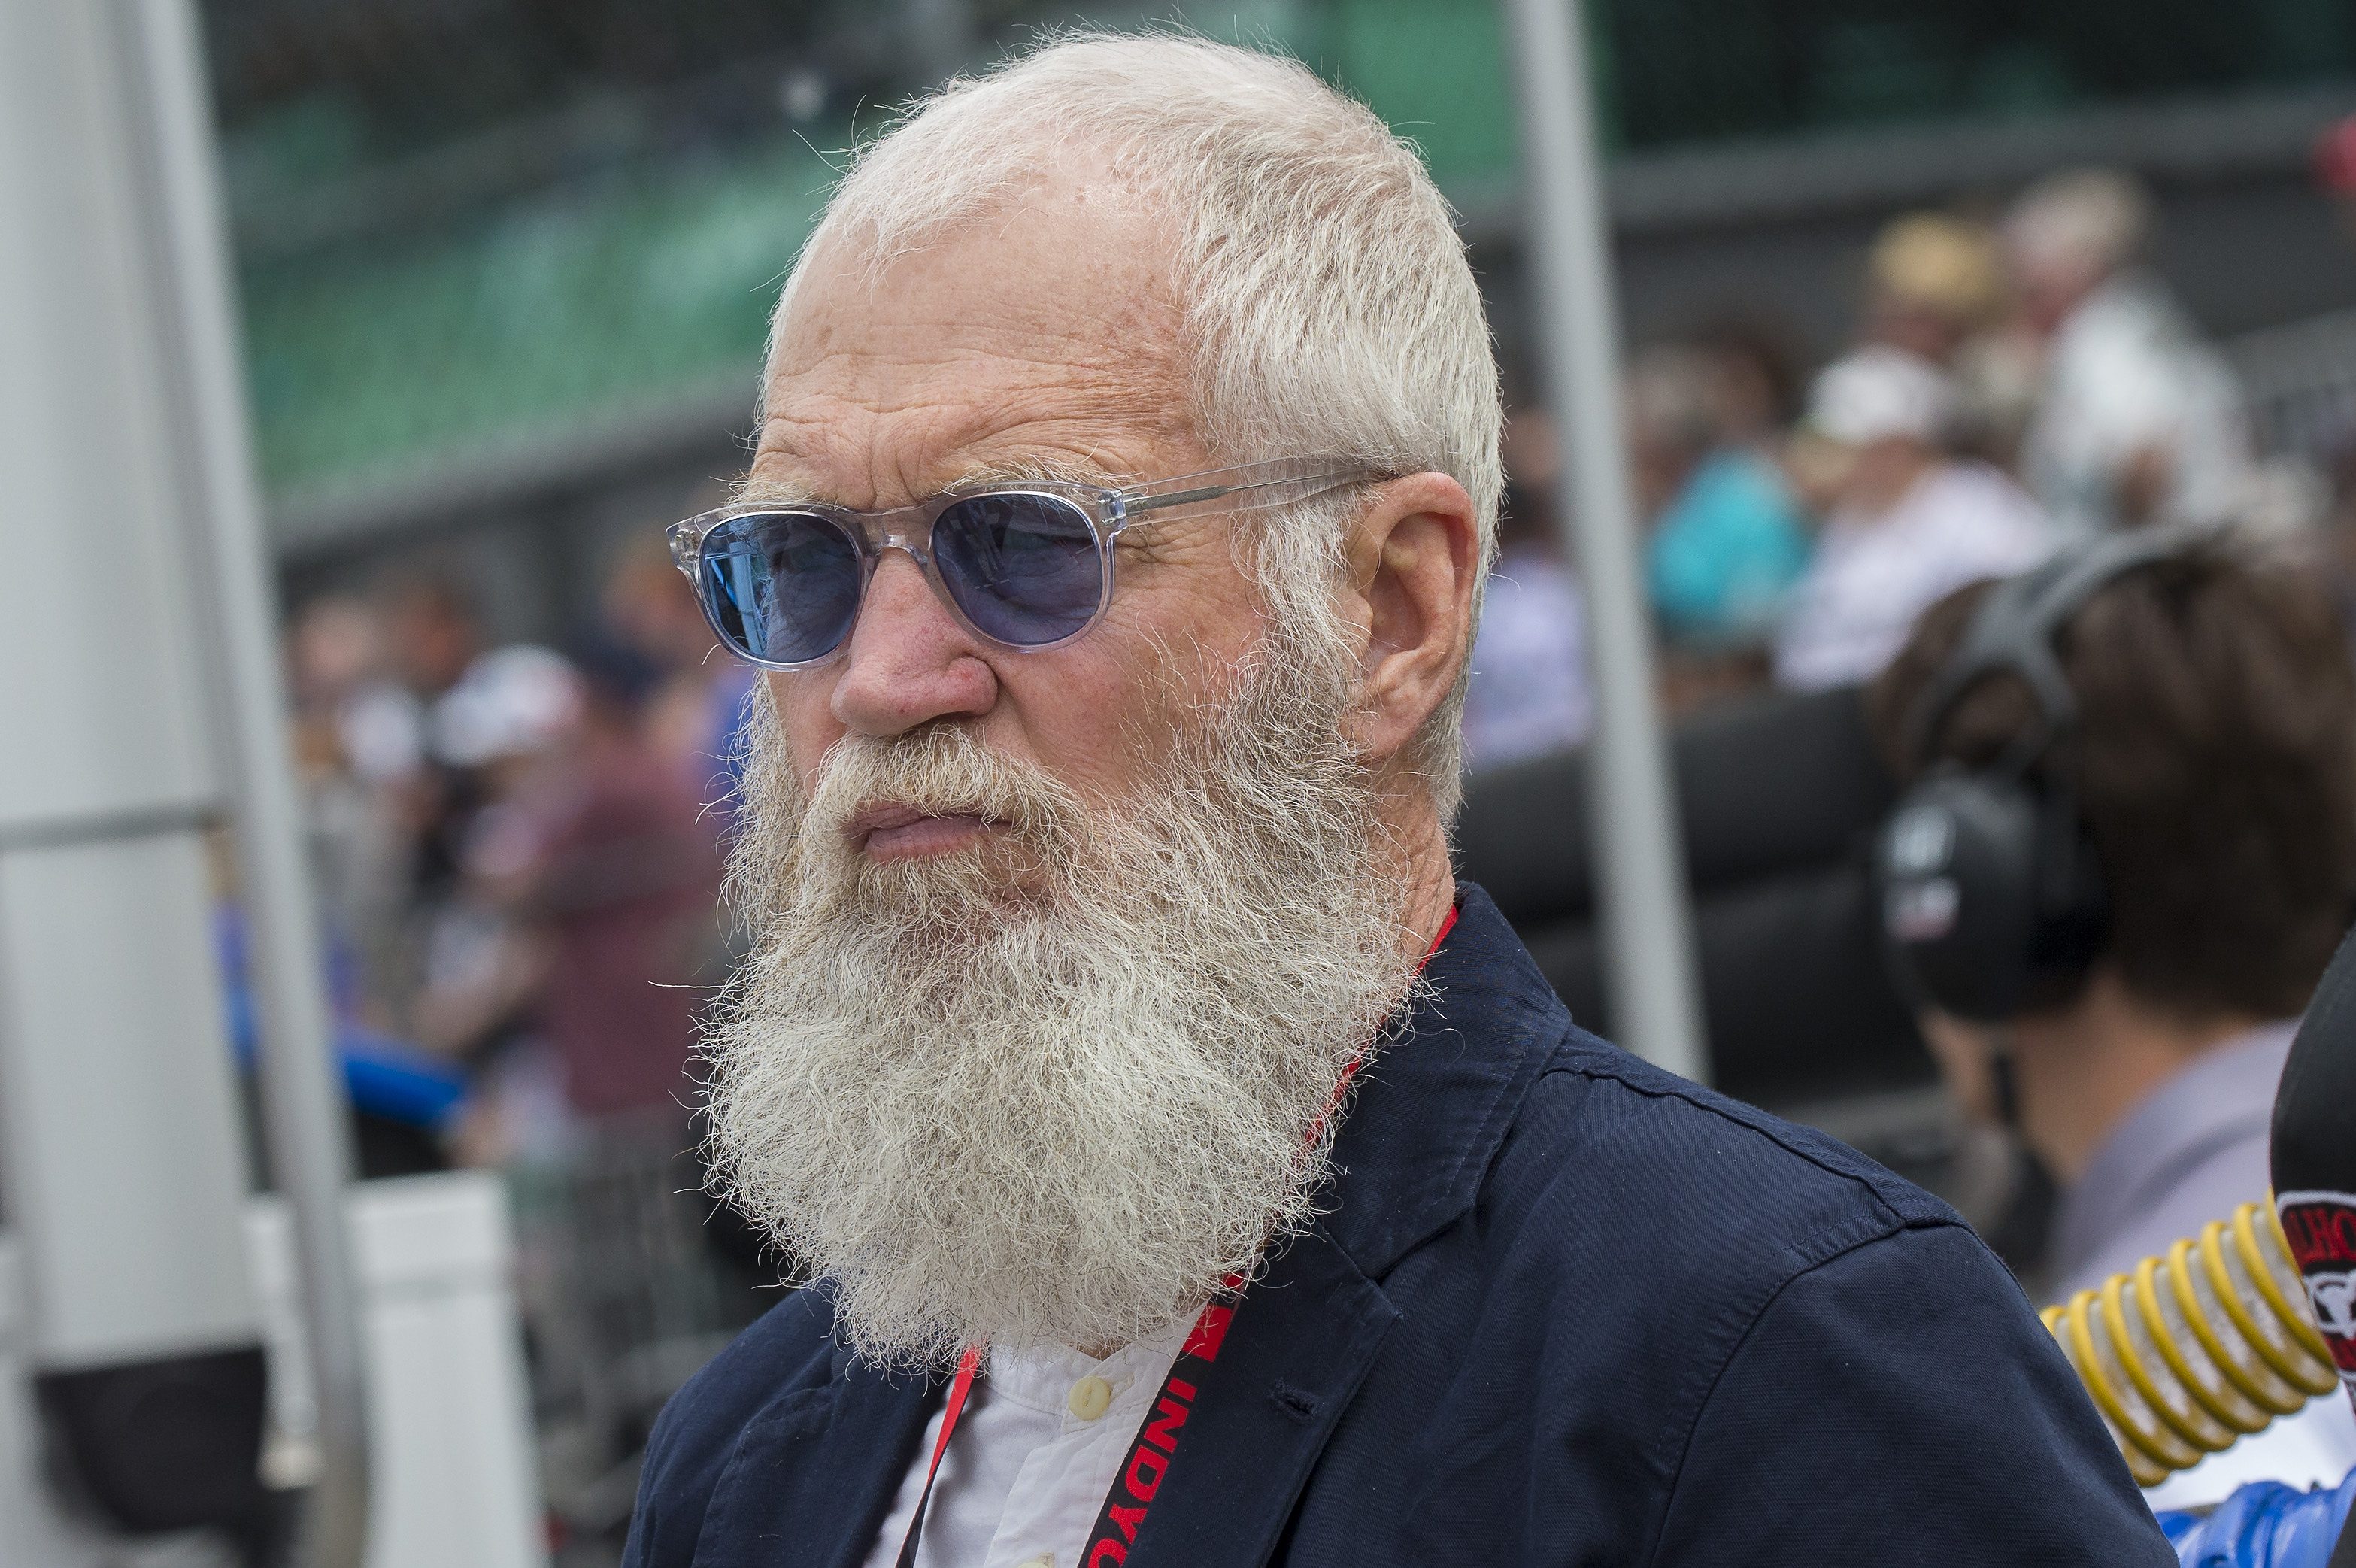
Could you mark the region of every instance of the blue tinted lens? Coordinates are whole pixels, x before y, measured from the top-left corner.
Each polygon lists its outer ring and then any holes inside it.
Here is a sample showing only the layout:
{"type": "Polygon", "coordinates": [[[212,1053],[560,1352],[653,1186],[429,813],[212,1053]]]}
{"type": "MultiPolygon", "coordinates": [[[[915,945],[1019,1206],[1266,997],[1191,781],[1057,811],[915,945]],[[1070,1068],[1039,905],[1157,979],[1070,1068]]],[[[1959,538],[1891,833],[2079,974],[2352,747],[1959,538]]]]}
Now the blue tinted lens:
{"type": "Polygon", "coordinates": [[[1055,497],[1029,494],[976,496],[952,504],[936,521],[931,536],[934,563],[949,593],[974,628],[991,639],[1013,647],[1036,647],[1058,641],[1087,627],[1104,598],[1107,561],[1089,519],[1076,504],[1055,497]]]}
{"type": "Polygon", "coordinates": [[[700,587],[713,626],[735,652],[753,660],[783,664],[810,661],[831,654],[851,634],[863,587],[862,561],[857,543],[842,525],[807,512],[763,512],[728,520],[706,533],[700,550],[700,587]]]}

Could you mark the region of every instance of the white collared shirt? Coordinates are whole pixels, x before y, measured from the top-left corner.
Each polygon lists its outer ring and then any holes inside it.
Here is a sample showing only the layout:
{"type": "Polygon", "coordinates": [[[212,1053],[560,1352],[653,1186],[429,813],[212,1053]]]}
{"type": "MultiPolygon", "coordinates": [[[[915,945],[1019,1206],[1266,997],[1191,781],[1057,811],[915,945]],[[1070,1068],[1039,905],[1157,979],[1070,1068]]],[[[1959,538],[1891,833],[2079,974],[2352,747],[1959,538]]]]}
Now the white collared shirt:
{"type": "Polygon", "coordinates": [[[1976,462],[1942,461],[1925,472],[1890,510],[1876,515],[1847,509],[1836,513],[1820,534],[1814,560],[1797,585],[1773,654],[1776,682],[1791,689],[1819,690],[1871,680],[1903,646],[1919,614],[1950,591],[1975,581],[2008,576],[2035,565],[2052,549],[2052,532],[2028,495],[1994,468],[1976,462]]]}
{"type": "MultiPolygon", "coordinates": [[[[992,1352],[942,1457],[916,1558],[916,1568],[1074,1568],[1141,1426],[1192,1326],[1191,1317],[1098,1360],[1060,1346],[1015,1354],[992,1352]]],[[[936,1409],[866,1562],[866,1568],[894,1568],[923,1488],[944,1412],[936,1409]]]]}
{"type": "Polygon", "coordinates": [[[2121,523],[2119,484],[2127,462],[2144,448],[2158,449],[2169,458],[2165,492],[2158,499],[2160,521],[2214,522],[2228,518],[2244,499],[2250,481],[2251,448],[2240,387],[2225,361],[2207,345],[2163,287],[2149,274],[2113,276],[2082,301],[2062,324],[2051,343],[2039,409],[2023,439],[2020,465],[2028,482],[2066,537],[2088,537],[2121,523]]]}

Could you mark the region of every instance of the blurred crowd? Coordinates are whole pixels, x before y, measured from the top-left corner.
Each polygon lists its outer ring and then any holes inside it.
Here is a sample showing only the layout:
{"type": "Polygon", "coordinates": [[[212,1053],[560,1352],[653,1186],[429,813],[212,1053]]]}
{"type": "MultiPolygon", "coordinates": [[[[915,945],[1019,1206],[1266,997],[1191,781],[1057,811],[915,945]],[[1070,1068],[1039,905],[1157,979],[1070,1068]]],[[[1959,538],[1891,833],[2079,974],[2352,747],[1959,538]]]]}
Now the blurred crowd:
{"type": "Polygon", "coordinates": [[[717,913],[730,757],[752,686],[743,669],[719,657],[686,585],[652,538],[609,564],[594,617],[560,648],[492,642],[463,582],[450,576],[399,576],[369,594],[322,596],[301,607],[287,638],[296,726],[343,1024],[356,1039],[393,1042],[416,1073],[456,1080],[439,1114],[405,1142],[380,1124],[402,1119],[354,1081],[364,1165],[391,1168],[561,1160],[584,1136],[627,1125],[680,1147],[691,1105],[694,1014],[729,969],[728,931],[717,913]]]}
{"type": "MultiPolygon", "coordinates": [[[[630,1462],[664,1397],[767,1302],[757,1241],[742,1223],[697,1195],[697,1018],[740,956],[720,898],[737,742],[755,691],[748,669],[720,655],[685,580],[651,527],[604,562],[587,613],[553,646],[498,639],[462,574],[397,570],[358,592],[331,592],[299,605],[285,633],[285,656],[359,1174],[380,1178],[464,1165],[498,1168],[509,1190],[540,1444],[540,1478],[558,1539],[617,1540],[633,1489],[630,1462]]],[[[234,903],[221,916],[233,1011],[248,1017],[234,903]]]]}
{"type": "MultiPolygon", "coordinates": [[[[605,564],[593,613],[558,647],[498,642],[459,575],[410,573],[301,605],[286,640],[341,1017],[369,1174],[466,1164],[562,1163],[584,1136],[631,1125],[675,1151],[688,1144],[695,1013],[729,971],[731,932],[717,909],[733,750],[753,690],[746,671],[722,656],[652,529],[605,564]]],[[[1962,585],[2022,571],[2059,546],[2109,530],[2182,522],[2304,532],[2336,575],[2355,580],[2356,499],[2356,442],[2313,484],[2289,484],[2256,454],[2234,376],[2145,262],[2151,206],[2129,176],[2085,169],[2046,177],[1994,215],[1919,211],[1889,221],[1863,255],[1853,341],[1814,368],[1773,321],[1734,310],[1635,350],[1625,371],[1623,408],[1662,702],[1673,716],[1746,691],[1858,686],[1888,666],[1922,610],[1962,585]]],[[[1578,745],[1593,720],[1579,573],[1562,553],[1552,506],[1562,456],[1547,410],[1515,396],[1499,566],[1488,590],[1467,702],[1466,748],[1476,769],[1578,745]]],[[[2356,194],[2356,129],[2344,128],[2320,150],[2326,185],[2356,194]]]]}
{"type": "MultiPolygon", "coordinates": [[[[1624,413],[1663,703],[1673,716],[1729,694],[1771,686],[1807,691],[1863,683],[1887,666],[1922,610],[1963,584],[2022,571],[2058,546],[2109,530],[2173,523],[2251,527],[2336,539],[2356,497],[2356,462],[2337,462],[2338,492],[2258,457],[2233,374],[2145,263],[2151,203],[2130,176],[2093,168],[2049,176],[1991,218],[1932,210],[1898,216],[1865,255],[1854,340],[1812,375],[1773,322],[1734,314],[1635,351],[1625,373],[1624,413]]],[[[1576,573],[1560,556],[1547,504],[1558,464],[1548,412],[1526,403],[1512,412],[1507,520],[1468,693],[1467,747],[1474,768],[1494,766],[1580,742],[1590,723],[1576,573]]],[[[2325,181],[2356,191],[2356,130],[2322,148],[2325,181]]]]}

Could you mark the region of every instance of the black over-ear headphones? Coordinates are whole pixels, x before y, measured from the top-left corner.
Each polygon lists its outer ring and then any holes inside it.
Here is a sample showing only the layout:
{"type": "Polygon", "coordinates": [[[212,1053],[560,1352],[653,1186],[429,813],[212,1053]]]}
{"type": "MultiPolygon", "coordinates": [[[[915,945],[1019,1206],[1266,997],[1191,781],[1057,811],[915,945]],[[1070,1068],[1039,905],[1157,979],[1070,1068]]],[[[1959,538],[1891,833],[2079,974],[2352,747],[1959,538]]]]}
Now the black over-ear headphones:
{"type": "Polygon", "coordinates": [[[2126,573],[2180,552],[2187,539],[2175,529],[2103,535],[1991,590],[1980,604],[1955,650],[1913,707],[1905,735],[1912,762],[1922,771],[1891,812],[1876,845],[1874,868],[1887,950],[1901,985],[1915,1001],[1977,1023],[1999,1023],[2030,1009],[2064,1004],[2076,993],[2108,933],[2109,906],[2094,845],[2078,814],[2067,756],[2041,768],[2077,724],[2077,704],[2056,652],[2055,637],[2092,595],[2126,573]],[[1969,693],[1997,674],[2012,674],[2027,684],[2037,717],[2001,756],[1981,768],[1932,760],[1944,727],[1969,693]]]}

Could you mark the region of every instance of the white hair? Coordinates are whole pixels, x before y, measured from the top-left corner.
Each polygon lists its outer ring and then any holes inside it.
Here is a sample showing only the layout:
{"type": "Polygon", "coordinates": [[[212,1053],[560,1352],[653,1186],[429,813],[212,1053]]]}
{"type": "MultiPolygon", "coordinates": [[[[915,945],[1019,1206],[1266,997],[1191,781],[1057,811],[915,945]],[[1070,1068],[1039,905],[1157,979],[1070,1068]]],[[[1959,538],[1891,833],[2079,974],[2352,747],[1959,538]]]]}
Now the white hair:
{"type": "MultiPolygon", "coordinates": [[[[879,270],[1051,172],[1075,149],[1104,160],[1173,219],[1170,279],[1183,315],[1195,433],[1222,463],[1299,456],[1355,458],[1387,475],[1435,470],[1458,479],[1473,501],[1477,571],[1486,574],[1503,482],[1499,381],[1480,295],[1449,208],[1414,149],[1374,114],[1294,61],[1192,37],[1082,34],[1055,38],[982,78],[951,81],[857,154],[786,284],[775,319],[780,332],[812,255],[862,257],[879,270]]],[[[1330,630],[1347,527],[1361,497],[1348,494],[1272,516],[1248,534],[1258,542],[1247,562],[1278,616],[1330,630]]],[[[1444,822],[1458,804],[1463,670],[1454,690],[1419,735],[1408,761],[1427,777],[1444,822]]]]}

